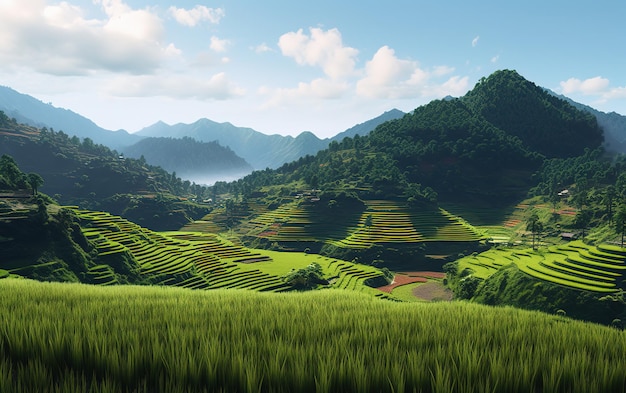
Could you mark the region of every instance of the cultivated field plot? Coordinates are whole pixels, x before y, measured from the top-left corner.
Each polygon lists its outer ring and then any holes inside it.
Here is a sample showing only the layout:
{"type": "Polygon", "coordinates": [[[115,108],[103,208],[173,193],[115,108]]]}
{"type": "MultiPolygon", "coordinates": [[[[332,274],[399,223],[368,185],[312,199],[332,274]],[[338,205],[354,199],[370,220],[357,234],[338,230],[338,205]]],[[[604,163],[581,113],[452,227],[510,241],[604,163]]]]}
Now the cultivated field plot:
{"type": "Polygon", "coordinates": [[[352,248],[367,248],[377,243],[408,243],[431,242],[471,242],[481,240],[482,236],[470,225],[459,218],[442,209],[422,210],[410,209],[406,205],[394,201],[378,200],[369,200],[367,204],[367,210],[361,215],[358,226],[354,228],[351,234],[345,238],[334,242],[337,246],[352,248]]]}
{"type": "Polygon", "coordinates": [[[545,250],[519,249],[492,249],[483,253],[466,257],[459,261],[459,269],[471,268],[477,277],[486,278],[502,267],[514,262],[520,270],[536,278],[575,289],[597,292],[611,293],[619,291],[626,271],[626,249],[610,245],[591,246],[579,241],[574,241],[563,245],[551,246],[545,250]]]}
{"type": "MultiPolygon", "coordinates": [[[[378,269],[345,261],[322,257],[315,254],[278,252],[252,249],[237,245],[218,235],[210,233],[181,231],[163,232],[154,232],[117,216],[106,213],[74,209],[82,221],[83,233],[98,248],[99,256],[104,257],[117,253],[129,253],[140,267],[141,274],[157,279],[159,284],[179,286],[196,289],[237,288],[276,292],[290,289],[283,279],[291,270],[303,268],[314,262],[319,263],[334,288],[356,290],[384,297],[386,295],[365,285],[365,281],[383,275],[378,269]]],[[[91,269],[90,274],[96,283],[108,285],[117,283],[110,265],[100,264],[91,269]]]]}

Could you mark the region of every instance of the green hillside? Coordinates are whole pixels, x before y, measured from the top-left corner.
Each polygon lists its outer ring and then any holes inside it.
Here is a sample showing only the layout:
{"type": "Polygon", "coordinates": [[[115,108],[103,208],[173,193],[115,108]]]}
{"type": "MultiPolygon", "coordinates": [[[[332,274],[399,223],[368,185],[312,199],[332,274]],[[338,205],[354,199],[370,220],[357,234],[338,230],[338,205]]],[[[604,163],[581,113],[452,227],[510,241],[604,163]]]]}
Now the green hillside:
{"type": "MultiPolygon", "coordinates": [[[[3,147],[18,154],[27,171],[38,168],[26,155],[35,152],[41,159],[43,191],[58,189],[54,197],[73,207],[63,208],[46,199],[38,200],[9,195],[1,206],[2,274],[58,281],[77,281],[102,285],[137,283],[210,290],[225,288],[275,292],[315,288],[347,288],[379,298],[413,301],[443,297],[438,295],[420,297],[432,283],[440,291],[445,283],[458,297],[491,304],[509,304],[551,312],[566,308],[569,315],[608,324],[626,318],[621,247],[615,246],[626,231],[626,175],[624,158],[609,156],[600,149],[601,131],[590,117],[542,90],[513,71],[500,71],[483,80],[463,98],[433,101],[397,119],[385,122],[368,134],[331,142],[327,149],[274,169],[261,170],[232,183],[220,182],[209,188],[185,182],[161,169],[119,155],[87,139],[70,138],[62,132],[23,126],[3,116],[3,147]],[[581,311],[607,301],[614,302],[598,316],[581,311]],[[530,292],[533,287],[541,297],[515,296],[530,292]],[[559,293],[555,299],[545,295],[552,290],[559,293]],[[579,301],[581,312],[570,312],[579,301]],[[523,109],[510,107],[518,99],[523,109]]],[[[25,176],[20,187],[30,190],[25,176]]]]}
{"type": "Polygon", "coordinates": [[[18,123],[0,111],[0,155],[8,155],[16,162],[21,171],[36,173],[44,180],[40,190],[65,205],[79,205],[85,208],[103,209],[138,221],[143,225],[159,230],[168,229],[177,229],[193,219],[201,217],[211,209],[208,205],[193,203],[189,200],[201,201],[208,197],[206,188],[181,179],[159,167],[150,165],[143,159],[128,158],[102,145],[95,144],[90,138],[80,139],[75,136],[71,137],[63,131],[44,128],[38,129],[18,123]]]}
{"type": "Polygon", "coordinates": [[[236,155],[230,148],[222,146],[217,141],[207,142],[200,142],[187,136],[179,139],[171,138],[159,138],[149,137],[141,140],[134,144],[123,149],[123,153],[128,157],[139,159],[143,157],[149,164],[160,167],[170,172],[175,172],[179,177],[202,184],[207,184],[195,179],[208,178],[216,178],[247,174],[252,171],[252,167],[242,158],[236,155]]]}

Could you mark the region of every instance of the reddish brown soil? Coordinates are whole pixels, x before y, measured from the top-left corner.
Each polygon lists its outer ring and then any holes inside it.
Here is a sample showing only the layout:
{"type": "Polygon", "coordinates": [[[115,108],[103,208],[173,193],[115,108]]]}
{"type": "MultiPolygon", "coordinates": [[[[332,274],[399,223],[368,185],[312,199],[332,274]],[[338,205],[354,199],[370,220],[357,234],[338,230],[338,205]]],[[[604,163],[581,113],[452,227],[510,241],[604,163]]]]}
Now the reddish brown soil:
{"type": "Polygon", "coordinates": [[[396,274],[392,283],[388,285],[382,287],[376,288],[382,291],[387,293],[391,293],[394,288],[399,286],[418,282],[425,283],[429,280],[423,277],[412,277],[407,275],[401,274],[396,274]]]}
{"type": "Polygon", "coordinates": [[[396,274],[392,283],[388,285],[382,287],[376,288],[382,291],[387,293],[391,293],[394,288],[404,285],[414,283],[427,283],[429,278],[434,279],[442,279],[445,277],[445,273],[441,272],[423,271],[418,271],[416,272],[405,272],[396,274]]]}

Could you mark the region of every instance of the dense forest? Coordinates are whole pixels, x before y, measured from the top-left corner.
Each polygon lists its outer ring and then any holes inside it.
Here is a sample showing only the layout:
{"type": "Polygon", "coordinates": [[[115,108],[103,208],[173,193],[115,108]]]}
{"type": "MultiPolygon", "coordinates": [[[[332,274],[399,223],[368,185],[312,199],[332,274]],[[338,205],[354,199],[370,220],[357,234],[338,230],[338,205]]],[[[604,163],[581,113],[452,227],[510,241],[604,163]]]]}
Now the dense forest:
{"type": "MultiPolygon", "coordinates": [[[[401,197],[413,202],[460,201],[493,204],[506,204],[527,195],[528,191],[547,175],[537,174],[546,161],[545,171],[549,171],[549,166],[599,148],[602,143],[602,132],[592,115],[581,112],[566,102],[550,95],[513,71],[500,71],[481,81],[466,96],[456,99],[437,100],[418,108],[399,119],[383,123],[367,136],[356,136],[331,143],[328,149],[284,165],[276,170],[257,171],[235,183],[215,185],[220,190],[252,191],[260,186],[304,181],[312,188],[350,191],[366,197],[401,197]]],[[[567,179],[561,179],[558,184],[565,185],[567,179]]]]}
{"type": "Polygon", "coordinates": [[[158,166],[149,165],[144,158],[134,159],[125,157],[103,145],[94,143],[90,138],[71,137],[61,130],[57,131],[45,127],[40,129],[20,124],[0,111],[0,154],[7,155],[22,171],[33,173],[21,178],[3,178],[4,188],[11,189],[16,185],[20,188],[33,189],[31,183],[63,205],[79,205],[84,208],[107,210],[140,221],[143,225],[157,229],[177,229],[193,218],[199,218],[210,210],[208,206],[196,204],[191,201],[201,201],[208,196],[207,187],[183,180],[174,173],[170,173],[158,166]],[[171,213],[164,216],[163,212],[171,213]]]}

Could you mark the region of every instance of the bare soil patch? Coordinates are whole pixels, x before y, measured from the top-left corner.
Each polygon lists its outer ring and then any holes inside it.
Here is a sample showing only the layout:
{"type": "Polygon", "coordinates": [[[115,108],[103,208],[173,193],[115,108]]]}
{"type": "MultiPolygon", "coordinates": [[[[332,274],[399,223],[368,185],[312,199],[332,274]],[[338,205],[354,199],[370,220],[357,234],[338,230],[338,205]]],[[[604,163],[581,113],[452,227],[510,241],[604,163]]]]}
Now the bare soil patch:
{"type": "Polygon", "coordinates": [[[376,288],[387,293],[391,293],[393,289],[399,286],[414,283],[427,283],[429,279],[442,279],[445,277],[445,273],[441,272],[425,271],[418,271],[414,272],[404,272],[396,274],[392,283],[388,285],[381,287],[376,288]]]}
{"type": "Polygon", "coordinates": [[[392,283],[388,285],[382,287],[376,288],[382,291],[387,293],[391,293],[393,289],[399,286],[418,282],[425,283],[429,280],[423,277],[411,276],[404,274],[396,274],[392,283]]]}
{"type": "Polygon", "coordinates": [[[415,297],[428,301],[449,301],[453,299],[453,295],[452,291],[445,287],[440,283],[432,281],[429,281],[425,283],[418,286],[414,288],[412,292],[415,297]]]}

